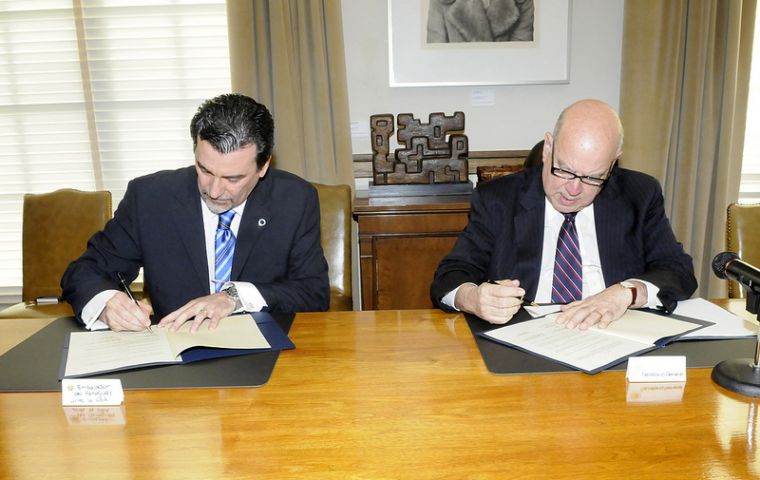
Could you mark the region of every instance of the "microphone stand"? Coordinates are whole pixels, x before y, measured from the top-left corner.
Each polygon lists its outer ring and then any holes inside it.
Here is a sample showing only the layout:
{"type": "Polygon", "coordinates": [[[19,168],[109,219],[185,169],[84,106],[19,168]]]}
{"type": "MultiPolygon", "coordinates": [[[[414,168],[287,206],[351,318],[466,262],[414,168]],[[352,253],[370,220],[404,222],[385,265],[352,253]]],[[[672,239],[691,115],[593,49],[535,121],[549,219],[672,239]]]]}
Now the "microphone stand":
{"type": "MultiPolygon", "coordinates": [[[[756,339],[755,352],[754,359],[744,358],[723,361],[716,365],[712,372],[711,377],[714,382],[731,391],[744,395],[755,397],[760,397],[760,327],[758,327],[756,339]]],[[[760,315],[758,315],[758,310],[760,306],[760,295],[750,288],[746,288],[747,293],[746,302],[746,308],[748,312],[756,315],[760,323],[760,315]]]]}

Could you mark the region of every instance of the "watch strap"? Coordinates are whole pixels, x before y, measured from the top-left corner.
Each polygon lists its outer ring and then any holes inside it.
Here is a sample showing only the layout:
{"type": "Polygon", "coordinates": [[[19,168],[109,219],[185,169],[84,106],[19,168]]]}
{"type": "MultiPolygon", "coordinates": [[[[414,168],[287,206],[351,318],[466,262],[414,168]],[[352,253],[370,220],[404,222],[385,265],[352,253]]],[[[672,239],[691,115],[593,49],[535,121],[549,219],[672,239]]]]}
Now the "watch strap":
{"type": "Polygon", "coordinates": [[[242,302],[239,296],[237,289],[233,283],[229,283],[224,285],[221,291],[225,293],[232,298],[235,303],[233,312],[236,312],[243,308],[242,302]]]}
{"type": "Polygon", "coordinates": [[[635,304],[637,299],[637,290],[636,286],[632,283],[630,282],[624,281],[619,284],[624,288],[630,290],[632,295],[630,304],[628,305],[628,309],[629,308],[635,304]]]}

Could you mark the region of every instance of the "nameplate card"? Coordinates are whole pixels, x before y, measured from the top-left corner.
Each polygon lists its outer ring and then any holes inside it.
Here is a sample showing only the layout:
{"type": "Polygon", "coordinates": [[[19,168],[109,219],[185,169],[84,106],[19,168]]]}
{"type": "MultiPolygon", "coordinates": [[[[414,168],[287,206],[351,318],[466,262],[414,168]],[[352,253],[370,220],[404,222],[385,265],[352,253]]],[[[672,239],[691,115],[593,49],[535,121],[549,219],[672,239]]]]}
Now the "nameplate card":
{"type": "Polygon", "coordinates": [[[630,357],[628,360],[628,365],[626,377],[629,382],[686,382],[686,356],[649,356],[647,357],[630,357]]]}
{"type": "Polygon", "coordinates": [[[62,379],[62,406],[80,406],[84,405],[97,406],[121,405],[125,397],[120,379],[62,379]]]}

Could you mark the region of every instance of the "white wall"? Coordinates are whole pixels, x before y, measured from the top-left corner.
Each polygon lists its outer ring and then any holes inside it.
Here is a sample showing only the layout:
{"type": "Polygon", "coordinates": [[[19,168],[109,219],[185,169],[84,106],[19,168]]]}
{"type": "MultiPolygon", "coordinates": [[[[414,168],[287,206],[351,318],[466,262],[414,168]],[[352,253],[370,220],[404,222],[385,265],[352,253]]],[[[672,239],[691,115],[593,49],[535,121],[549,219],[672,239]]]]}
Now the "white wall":
{"type": "MultiPolygon", "coordinates": [[[[495,150],[528,149],[543,137],[544,132],[551,130],[559,112],[573,101],[584,98],[597,98],[619,108],[619,94],[624,0],[571,0],[570,59],[569,83],[564,84],[464,87],[389,87],[387,0],[342,0],[343,23],[351,122],[354,127],[368,127],[369,116],[373,114],[409,112],[425,120],[430,112],[440,111],[450,114],[457,110],[465,112],[470,150],[495,150]],[[471,107],[471,96],[474,89],[491,89],[495,96],[494,106],[471,107]]],[[[368,131],[353,135],[352,153],[371,153],[368,131]]]]}

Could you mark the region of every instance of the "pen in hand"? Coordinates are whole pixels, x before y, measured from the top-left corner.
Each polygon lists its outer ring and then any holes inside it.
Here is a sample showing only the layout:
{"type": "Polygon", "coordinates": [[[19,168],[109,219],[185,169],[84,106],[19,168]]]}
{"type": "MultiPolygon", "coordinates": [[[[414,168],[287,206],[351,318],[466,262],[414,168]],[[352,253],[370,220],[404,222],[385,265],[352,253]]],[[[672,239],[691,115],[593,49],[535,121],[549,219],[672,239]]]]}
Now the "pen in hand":
{"type": "MultiPolygon", "coordinates": [[[[131,301],[135,303],[139,308],[139,305],[137,301],[134,297],[132,293],[121,272],[117,272],[118,279],[123,290],[127,295],[131,301]]],[[[152,329],[150,325],[146,327],[149,332],[153,333],[152,329]]]]}

